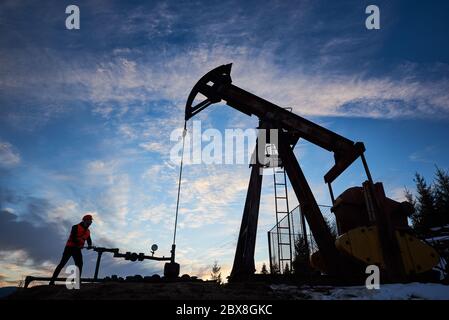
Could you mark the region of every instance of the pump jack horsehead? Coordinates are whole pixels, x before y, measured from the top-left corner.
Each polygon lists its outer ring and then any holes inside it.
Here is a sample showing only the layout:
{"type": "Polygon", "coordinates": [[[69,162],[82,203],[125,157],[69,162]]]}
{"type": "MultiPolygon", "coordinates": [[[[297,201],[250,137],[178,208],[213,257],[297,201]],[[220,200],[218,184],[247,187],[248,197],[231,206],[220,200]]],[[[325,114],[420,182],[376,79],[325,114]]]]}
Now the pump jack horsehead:
{"type": "MultiPolygon", "coordinates": [[[[365,149],[363,142],[354,142],[238,87],[232,84],[231,71],[232,63],[215,68],[202,77],[193,88],[186,103],[185,116],[186,121],[210,105],[224,100],[227,105],[249,116],[256,115],[259,120],[259,128],[278,130],[277,146],[279,165],[284,167],[301,208],[319,249],[310,258],[312,266],[324,273],[342,279],[351,279],[363,276],[367,265],[375,264],[381,268],[382,281],[412,281],[416,275],[428,273],[439,261],[439,256],[434,249],[413,236],[407,222],[407,216],[414,210],[407,202],[399,203],[385,196],[382,183],[373,181],[364,155],[365,149]],[[309,185],[293,152],[293,148],[301,138],[306,140],[334,154],[335,165],[324,175],[324,181],[328,186],[333,205],[332,210],[336,217],[338,236],[336,240],[322,215],[309,185]],[[358,158],[361,159],[367,178],[362,186],[349,188],[335,199],[332,188],[332,182],[358,158]],[[194,106],[193,102],[199,93],[205,96],[205,100],[194,106]]],[[[259,136],[254,153],[258,159],[251,164],[251,173],[230,281],[242,281],[251,278],[255,271],[254,255],[262,181],[260,170],[266,167],[257,154],[257,148],[265,148],[259,136]]]]}

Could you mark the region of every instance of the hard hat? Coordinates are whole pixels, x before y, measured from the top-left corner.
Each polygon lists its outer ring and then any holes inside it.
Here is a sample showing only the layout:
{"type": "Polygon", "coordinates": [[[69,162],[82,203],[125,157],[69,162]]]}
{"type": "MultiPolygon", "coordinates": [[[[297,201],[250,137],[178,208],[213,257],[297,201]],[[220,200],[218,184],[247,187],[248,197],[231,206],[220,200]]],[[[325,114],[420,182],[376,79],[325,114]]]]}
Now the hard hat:
{"type": "Polygon", "coordinates": [[[84,221],[89,220],[93,220],[93,219],[92,215],[88,214],[84,216],[83,216],[82,220],[84,221]]]}

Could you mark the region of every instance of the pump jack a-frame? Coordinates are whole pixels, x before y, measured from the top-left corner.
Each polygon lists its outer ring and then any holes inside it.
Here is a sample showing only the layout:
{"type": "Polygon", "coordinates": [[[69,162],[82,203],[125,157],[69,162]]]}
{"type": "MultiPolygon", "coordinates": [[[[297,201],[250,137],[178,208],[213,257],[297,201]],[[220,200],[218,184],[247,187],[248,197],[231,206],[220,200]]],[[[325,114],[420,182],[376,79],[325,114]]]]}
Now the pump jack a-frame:
{"type": "MultiPolygon", "coordinates": [[[[298,201],[319,249],[324,268],[327,274],[346,277],[354,270],[344,255],[337,249],[335,239],[323,217],[309,185],[294,154],[293,149],[300,138],[304,139],[328,151],[333,152],[335,164],[324,176],[324,181],[328,185],[332,201],[335,206],[335,200],[332,189],[332,182],[357,159],[361,158],[367,177],[364,186],[366,205],[369,209],[371,225],[376,226],[383,266],[390,280],[401,279],[406,273],[404,259],[401,255],[395,226],[391,222],[392,210],[389,210],[389,199],[384,195],[381,182],[374,184],[364,155],[365,149],[363,142],[354,142],[238,87],[232,84],[231,71],[232,63],[215,68],[202,77],[193,88],[186,103],[185,117],[186,121],[210,105],[224,100],[226,104],[245,114],[258,116],[260,129],[275,129],[278,134],[276,143],[280,162],[287,174],[298,201]],[[194,101],[199,93],[207,98],[198,104],[193,106],[194,101]]],[[[257,141],[255,153],[257,160],[251,164],[251,172],[234,261],[230,279],[236,281],[248,279],[255,271],[254,257],[262,181],[263,175],[259,172],[265,165],[258,157],[257,147],[265,149],[265,145],[259,146],[257,141]]]]}

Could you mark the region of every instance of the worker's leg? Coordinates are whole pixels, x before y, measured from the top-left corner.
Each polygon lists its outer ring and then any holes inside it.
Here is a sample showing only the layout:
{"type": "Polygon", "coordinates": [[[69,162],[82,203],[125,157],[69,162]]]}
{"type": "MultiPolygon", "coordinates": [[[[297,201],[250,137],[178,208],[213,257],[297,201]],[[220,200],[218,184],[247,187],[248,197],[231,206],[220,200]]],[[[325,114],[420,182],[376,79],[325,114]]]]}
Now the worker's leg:
{"type": "Polygon", "coordinates": [[[83,265],[83,260],[81,250],[80,248],[73,248],[72,255],[73,258],[75,262],[75,265],[78,267],[79,271],[80,279],[81,277],[81,276],[83,265]]]}
{"type": "Polygon", "coordinates": [[[66,264],[70,258],[72,254],[71,255],[71,251],[69,247],[65,247],[60,263],[59,263],[54,272],[52,278],[50,282],[50,285],[53,285],[55,280],[58,276],[62,269],[66,264]]]}

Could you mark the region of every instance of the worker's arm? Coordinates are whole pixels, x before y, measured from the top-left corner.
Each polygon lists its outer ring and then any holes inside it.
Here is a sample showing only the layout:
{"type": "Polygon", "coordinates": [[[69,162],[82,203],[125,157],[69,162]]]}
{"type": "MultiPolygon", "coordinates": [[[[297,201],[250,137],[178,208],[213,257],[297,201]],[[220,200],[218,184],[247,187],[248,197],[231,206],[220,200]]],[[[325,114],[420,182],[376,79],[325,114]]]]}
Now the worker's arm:
{"type": "Polygon", "coordinates": [[[86,240],[89,247],[93,246],[92,245],[92,241],[90,235],[86,240]]]}

